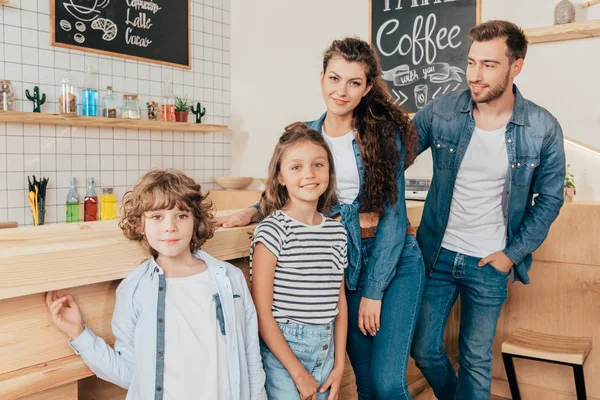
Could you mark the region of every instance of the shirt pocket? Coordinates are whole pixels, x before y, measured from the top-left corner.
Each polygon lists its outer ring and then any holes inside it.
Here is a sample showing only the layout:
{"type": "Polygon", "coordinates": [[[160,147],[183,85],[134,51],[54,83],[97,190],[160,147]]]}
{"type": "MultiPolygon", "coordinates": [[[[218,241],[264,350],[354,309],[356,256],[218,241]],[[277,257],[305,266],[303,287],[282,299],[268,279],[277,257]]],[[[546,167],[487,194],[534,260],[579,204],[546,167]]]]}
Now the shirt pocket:
{"type": "Polygon", "coordinates": [[[457,148],[457,144],[448,139],[439,137],[433,139],[433,145],[432,154],[435,166],[441,170],[449,170],[453,168],[456,158],[457,148]]]}
{"type": "Polygon", "coordinates": [[[539,166],[540,162],[540,157],[536,156],[517,156],[515,163],[511,165],[512,175],[512,183],[520,190],[524,190],[529,189],[535,169],[539,166]]]}

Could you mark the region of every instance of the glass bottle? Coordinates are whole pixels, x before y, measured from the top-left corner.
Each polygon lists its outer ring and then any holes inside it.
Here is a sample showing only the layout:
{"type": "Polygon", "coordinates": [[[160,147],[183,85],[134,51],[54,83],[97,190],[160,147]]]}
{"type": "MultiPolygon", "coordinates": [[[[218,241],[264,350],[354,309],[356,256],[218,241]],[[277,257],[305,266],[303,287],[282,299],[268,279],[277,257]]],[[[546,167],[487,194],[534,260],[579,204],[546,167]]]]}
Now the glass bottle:
{"type": "Polygon", "coordinates": [[[94,185],[94,181],[93,177],[88,177],[88,185],[86,195],[84,199],[84,221],[88,222],[93,221],[97,221],[98,217],[98,198],[95,191],[94,185]]]}
{"type": "Polygon", "coordinates": [[[79,222],[79,199],[77,190],[76,185],[76,177],[71,177],[71,183],[69,191],[67,195],[66,208],[66,223],[74,223],[79,222]]]}
{"type": "Polygon", "coordinates": [[[162,96],[160,108],[160,119],[163,121],[175,121],[175,114],[174,99],[172,87],[170,80],[166,80],[163,84],[162,89],[162,96]]]}
{"type": "Polygon", "coordinates": [[[116,211],[115,196],[113,192],[113,188],[103,188],[103,192],[101,196],[101,202],[100,200],[101,208],[101,220],[112,220],[116,219],[116,211]]]}
{"type": "Polygon", "coordinates": [[[91,64],[87,69],[85,76],[84,84],[82,92],[81,107],[81,116],[98,116],[98,92],[94,81],[95,77],[93,72],[91,64]]]}
{"type": "Polygon", "coordinates": [[[117,118],[117,111],[116,102],[115,98],[113,94],[112,86],[107,86],[107,93],[102,99],[102,116],[109,118],[117,118]]]}
{"type": "Polygon", "coordinates": [[[76,115],[77,111],[77,96],[75,87],[72,82],[70,77],[64,77],[61,81],[61,93],[59,96],[59,112],[62,114],[76,115]]]}
{"type": "Polygon", "coordinates": [[[121,118],[128,119],[141,119],[141,111],[138,100],[138,95],[134,94],[123,94],[123,101],[121,109],[121,118]]]}
{"type": "Polygon", "coordinates": [[[12,111],[14,103],[14,92],[11,91],[11,80],[0,80],[0,111],[12,111]]]}

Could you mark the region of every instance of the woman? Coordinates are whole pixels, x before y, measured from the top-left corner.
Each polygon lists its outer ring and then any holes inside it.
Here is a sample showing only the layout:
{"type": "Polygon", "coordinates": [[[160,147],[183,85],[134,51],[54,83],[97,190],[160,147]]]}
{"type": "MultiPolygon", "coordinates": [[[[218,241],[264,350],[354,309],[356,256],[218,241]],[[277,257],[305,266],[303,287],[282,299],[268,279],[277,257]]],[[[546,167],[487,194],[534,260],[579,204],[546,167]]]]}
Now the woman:
{"type": "MultiPolygon", "coordinates": [[[[309,127],[322,133],[334,156],[336,172],[336,193],[339,201],[333,208],[331,216],[339,219],[346,229],[348,237],[348,266],[345,276],[348,311],[348,328],[347,349],[356,377],[359,399],[410,399],[406,379],[406,371],[410,348],[423,292],[424,272],[423,260],[412,229],[407,220],[404,190],[404,169],[413,163],[417,153],[417,134],[405,111],[391,102],[385,83],[381,77],[381,65],[370,44],[355,38],[334,41],[324,54],[321,87],[327,110],[318,120],[306,123],[309,127]]],[[[230,216],[219,218],[216,223],[225,227],[242,226],[261,219],[258,207],[254,206],[230,216]]]]}

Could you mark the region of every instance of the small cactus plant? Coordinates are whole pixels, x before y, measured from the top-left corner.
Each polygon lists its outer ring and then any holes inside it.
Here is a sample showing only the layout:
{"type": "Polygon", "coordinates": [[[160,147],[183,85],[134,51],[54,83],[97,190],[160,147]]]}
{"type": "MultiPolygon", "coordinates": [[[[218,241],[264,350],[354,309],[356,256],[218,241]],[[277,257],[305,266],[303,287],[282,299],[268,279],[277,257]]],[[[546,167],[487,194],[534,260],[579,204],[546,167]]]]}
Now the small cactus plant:
{"type": "Polygon", "coordinates": [[[45,103],[46,99],[46,95],[42,93],[42,96],[40,100],[39,94],[39,90],[38,86],[34,86],[34,91],[33,89],[34,94],[32,97],[28,89],[26,89],[26,98],[33,102],[33,112],[41,113],[40,112],[40,107],[45,103]]]}
{"type": "Polygon", "coordinates": [[[199,102],[197,102],[196,109],[194,109],[193,105],[191,108],[191,112],[195,114],[196,118],[196,123],[200,123],[202,122],[201,118],[206,114],[206,109],[204,108],[203,107],[201,111],[201,103],[199,102]]]}

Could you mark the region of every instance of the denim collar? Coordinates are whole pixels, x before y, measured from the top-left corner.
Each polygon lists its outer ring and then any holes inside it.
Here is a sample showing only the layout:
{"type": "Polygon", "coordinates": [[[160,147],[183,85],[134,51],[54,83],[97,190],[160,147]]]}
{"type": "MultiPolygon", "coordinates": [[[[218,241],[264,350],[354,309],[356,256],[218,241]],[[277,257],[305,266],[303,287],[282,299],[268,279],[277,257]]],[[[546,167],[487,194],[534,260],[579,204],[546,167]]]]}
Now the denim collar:
{"type": "MultiPolygon", "coordinates": [[[[524,120],[525,116],[524,107],[524,100],[520,92],[515,84],[513,84],[512,91],[516,98],[510,122],[516,125],[525,125],[524,120]]],[[[472,99],[470,90],[466,90],[466,98],[461,110],[462,113],[468,113],[472,115],[474,104],[472,99]]]]}

